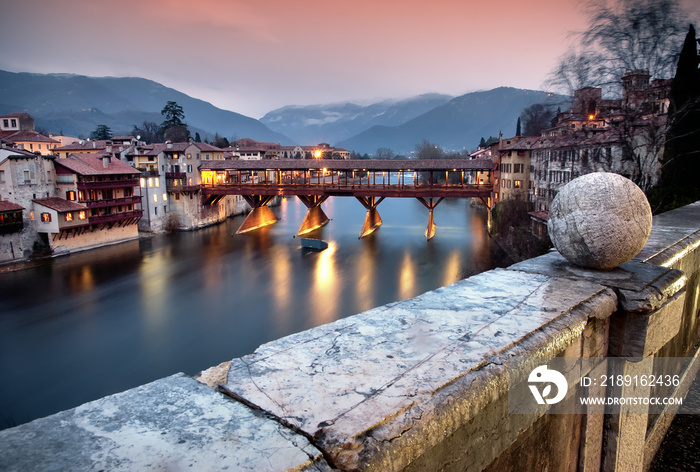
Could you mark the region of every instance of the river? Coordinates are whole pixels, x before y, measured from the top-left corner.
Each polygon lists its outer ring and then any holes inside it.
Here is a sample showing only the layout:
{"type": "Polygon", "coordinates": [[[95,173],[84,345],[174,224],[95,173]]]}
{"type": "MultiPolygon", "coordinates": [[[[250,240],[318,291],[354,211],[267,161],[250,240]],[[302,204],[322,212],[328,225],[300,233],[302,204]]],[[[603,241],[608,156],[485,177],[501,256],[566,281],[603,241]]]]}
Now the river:
{"type": "Polygon", "coordinates": [[[310,236],[325,239],[330,246],[320,253],[301,248],[295,234],[307,209],[295,198],[286,198],[273,211],[282,219],[272,226],[244,235],[234,235],[243,217],[231,218],[222,224],[197,231],[161,235],[28,264],[17,270],[4,269],[0,276],[0,430],[179,372],[191,375],[221,362],[253,352],[260,344],[398,300],[409,298],[495,267],[484,209],[472,206],[468,200],[445,200],[435,209],[436,236],[428,242],[423,235],[429,211],[415,199],[387,199],[377,207],[385,224],[369,237],[358,239],[366,210],[353,198],[331,198],[322,205],[331,222],[310,236]]]}

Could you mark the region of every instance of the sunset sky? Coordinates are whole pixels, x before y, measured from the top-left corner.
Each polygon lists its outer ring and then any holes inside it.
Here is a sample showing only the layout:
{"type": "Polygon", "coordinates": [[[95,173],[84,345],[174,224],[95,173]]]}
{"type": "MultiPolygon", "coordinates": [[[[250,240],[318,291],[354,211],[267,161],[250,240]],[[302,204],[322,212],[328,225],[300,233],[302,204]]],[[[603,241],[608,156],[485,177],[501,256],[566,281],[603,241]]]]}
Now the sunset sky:
{"type": "MultiPolygon", "coordinates": [[[[458,95],[503,85],[531,89],[545,89],[544,80],[560,55],[566,50],[568,31],[584,29],[586,22],[577,0],[207,0],[110,1],[98,0],[26,0],[3,3],[0,12],[0,39],[5,46],[0,57],[0,69],[16,72],[73,73],[92,76],[145,77],[226,109],[257,118],[281,106],[405,97],[430,92],[458,95]]],[[[700,16],[700,7],[691,0],[683,0],[693,8],[696,18],[700,16]]]]}

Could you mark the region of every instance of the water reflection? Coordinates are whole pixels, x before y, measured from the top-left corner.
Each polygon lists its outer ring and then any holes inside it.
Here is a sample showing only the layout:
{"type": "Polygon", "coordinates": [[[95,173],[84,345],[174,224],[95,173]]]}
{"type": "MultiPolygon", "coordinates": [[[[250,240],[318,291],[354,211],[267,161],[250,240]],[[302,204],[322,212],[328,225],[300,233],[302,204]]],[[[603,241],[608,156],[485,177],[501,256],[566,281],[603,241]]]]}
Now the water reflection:
{"type": "Polygon", "coordinates": [[[399,272],[399,289],[398,298],[399,300],[413,297],[415,294],[415,264],[412,260],[412,255],[408,252],[404,252],[399,272]]]}
{"type": "Polygon", "coordinates": [[[368,238],[358,239],[366,211],[354,198],[332,198],[322,205],[331,223],[309,235],[329,241],[329,248],[321,252],[304,251],[295,235],[307,209],[296,199],[288,198],[272,209],[282,219],[276,224],[242,236],[234,233],[244,218],[235,217],[222,224],[197,231],[163,235],[45,261],[23,270],[0,274],[0,427],[33,419],[179,372],[192,374],[223,361],[250,353],[262,343],[401,299],[408,298],[490,268],[489,239],[485,232],[486,214],[463,201],[445,201],[436,208],[437,234],[430,242],[423,237],[428,211],[414,199],[387,199],[378,207],[385,224],[368,238]]]}

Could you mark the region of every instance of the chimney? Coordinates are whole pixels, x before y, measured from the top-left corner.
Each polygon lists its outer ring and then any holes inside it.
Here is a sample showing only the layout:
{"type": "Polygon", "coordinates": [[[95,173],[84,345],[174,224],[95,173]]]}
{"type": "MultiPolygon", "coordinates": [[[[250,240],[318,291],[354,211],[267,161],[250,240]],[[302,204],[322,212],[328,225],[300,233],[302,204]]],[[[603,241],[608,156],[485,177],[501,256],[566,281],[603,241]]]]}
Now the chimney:
{"type": "Polygon", "coordinates": [[[105,144],[105,152],[109,153],[107,154],[112,154],[112,145],[113,145],[112,141],[107,140],[105,144]]]}
{"type": "Polygon", "coordinates": [[[110,156],[107,155],[102,158],[103,168],[106,169],[107,169],[109,165],[111,160],[110,156]]]}
{"type": "Polygon", "coordinates": [[[169,149],[173,148],[172,147],[172,142],[168,140],[167,142],[166,140],[166,147],[169,149]]]}

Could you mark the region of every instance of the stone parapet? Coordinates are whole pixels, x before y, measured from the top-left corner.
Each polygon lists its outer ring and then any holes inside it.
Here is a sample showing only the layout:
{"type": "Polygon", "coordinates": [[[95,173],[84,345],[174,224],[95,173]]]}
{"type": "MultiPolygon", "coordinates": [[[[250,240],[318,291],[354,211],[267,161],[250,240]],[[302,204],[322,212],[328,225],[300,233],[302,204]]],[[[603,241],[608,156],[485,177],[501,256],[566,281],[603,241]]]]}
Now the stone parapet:
{"type": "MultiPolygon", "coordinates": [[[[456,471],[471,470],[644,470],[675,410],[666,415],[601,415],[589,410],[576,414],[550,414],[569,400],[536,414],[514,414],[509,409],[509,372],[530,373],[533,359],[557,357],[601,359],[590,366],[590,374],[606,374],[608,357],[699,357],[694,349],[698,341],[698,246],[695,242],[700,226],[700,208],[697,204],[680,209],[680,224],[668,213],[655,220],[648,246],[635,260],[609,272],[574,268],[556,252],[503,269],[489,271],[417,297],[384,306],[263,345],[253,353],[212,369],[202,378],[210,387],[180,374],[0,433],[0,470],[124,470],[138,468],[260,470],[456,471]]],[[[695,360],[685,369],[675,394],[682,395],[699,367],[695,360]]],[[[627,361],[626,372],[637,372],[647,364],[627,361]]]]}

